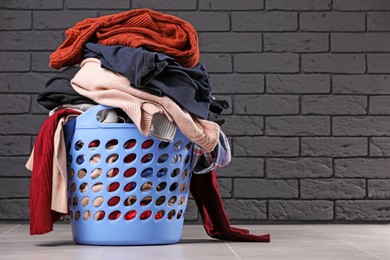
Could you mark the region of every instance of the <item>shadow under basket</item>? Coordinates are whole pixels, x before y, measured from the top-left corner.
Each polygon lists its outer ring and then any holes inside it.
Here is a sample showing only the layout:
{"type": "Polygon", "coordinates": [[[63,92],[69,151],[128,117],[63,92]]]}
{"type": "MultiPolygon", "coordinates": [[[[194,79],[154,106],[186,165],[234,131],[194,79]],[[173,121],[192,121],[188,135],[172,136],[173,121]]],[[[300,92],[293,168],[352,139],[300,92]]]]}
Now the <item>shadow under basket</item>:
{"type": "Polygon", "coordinates": [[[173,142],[165,142],[150,136],[146,137],[142,135],[134,124],[125,123],[109,124],[99,123],[96,118],[99,112],[111,108],[99,105],[90,109],[68,123],[64,129],[67,152],[68,194],[72,232],[74,241],[79,244],[102,245],[145,245],[177,243],[181,238],[185,212],[188,199],[191,171],[190,167],[192,151],[192,143],[177,129],[173,142]]]}

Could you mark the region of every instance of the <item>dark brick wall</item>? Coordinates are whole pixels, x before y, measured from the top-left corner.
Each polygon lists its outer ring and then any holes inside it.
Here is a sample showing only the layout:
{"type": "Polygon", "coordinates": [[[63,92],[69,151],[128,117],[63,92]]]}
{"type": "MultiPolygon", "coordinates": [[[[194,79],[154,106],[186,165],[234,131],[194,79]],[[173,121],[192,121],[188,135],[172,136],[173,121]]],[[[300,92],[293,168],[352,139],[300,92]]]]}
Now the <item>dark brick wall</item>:
{"type": "MultiPolygon", "coordinates": [[[[36,103],[36,97],[54,71],[47,66],[49,54],[64,40],[64,30],[82,19],[123,11],[133,8],[147,7],[173,14],[191,22],[199,32],[202,62],[206,64],[212,80],[214,94],[229,100],[231,107],[225,114],[226,124],[222,127],[231,140],[233,159],[228,167],[219,171],[219,183],[227,212],[232,222],[331,222],[390,222],[390,43],[390,0],[201,0],[112,0],[1,0],[0,6],[0,220],[28,220],[29,172],[23,168],[40,127],[48,112],[36,103]]],[[[187,221],[200,221],[195,204],[191,199],[186,216],[187,221]]]]}

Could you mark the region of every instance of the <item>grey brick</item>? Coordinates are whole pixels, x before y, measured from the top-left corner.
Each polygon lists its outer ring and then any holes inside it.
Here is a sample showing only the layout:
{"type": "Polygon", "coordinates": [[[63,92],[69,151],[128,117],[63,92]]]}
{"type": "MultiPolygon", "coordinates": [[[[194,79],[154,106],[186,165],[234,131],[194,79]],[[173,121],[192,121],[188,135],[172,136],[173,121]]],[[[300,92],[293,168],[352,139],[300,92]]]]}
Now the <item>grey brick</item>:
{"type": "Polygon", "coordinates": [[[367,69],[369,73],[390,73],[390,55],[388,54],[367,54],[367,69]]]}
{"type": "Polygon", "coordinates": [[[28,72],[30,69],[30,55],[29,53],[17,52],[0,52],[0,71],[5,72],[28,72]]]}
{"type": "Polygon", "coordinates": [[[390,12],[372,12],[367,14],[367,24],[368,30],[373,31],[389,31],[390,29],[390,12]]]}
{"type": "Polygon", "coordinates": [[[0,31],[0,50],[7,50],[5,51],[14,50],[53,50],[57,48],[62,42],[62,36],[61,32],[41,31],[0,31]]]}
{"type": "Polygon", "coordinates": [[[0,10],[0,30],[14,30],[31,29],[31,25],[32,13],[31,11],[16,11],[4,10],[0,10]]]}
{"type": "Polygon", "coordinates": [[[0,114],[13,114],[28,113],[30,108],[30,96],[28,95],[21,95],[5,94],[0,94],[0,114]]]}
{"type": "Polygon", "coordinates": [[[188,221],[193,221],[198,220],[199,216],[198,215],[198,210],[194,200],[193,199],[189,199],[187,205],[185,215],[185,220],[188,221]]]}
{"type": "Polygon", "coordinates": [[[390,198],[389,179],[385,179],[383,180],[368,180],[368,197],[372,199],[388,199],[390,198]]]}
{"type": "Polygon", "coordinates": [[[300,30],[303,31],[365,31],[365,13],[357,13],[335,12],[316,12],[314,13],[300,13],[300,30]]]}
{"type": "Polygon", "coordinates": [[[42,124],[47,117],[47,115],[11,115],[13,116],[7,115],[0,115],[0,134],[6,135],[9,134],[25,134],[38,133],[39,130],[42,124]]]}
{"type": "Polygon", "coordinates": [[[227,215],[230,220],[265,220],[267,217],[267,205],[265,200],[261,201],[257,200],[246,200],[233,199],[229,200],[224,200],[224,205],[227,215]]]}
{"type": "Polygon", "coordinates": [[[31,64],[32,68],[31,70],[35,72],[58,72],[58,71],[49,67],[49,63],[50,57],[51,52],[34,52],[32,53],[31,64]]]}
{"type": "Polygon", "coordinates": [[[386,52],[390,51],[390,33],[372,32],[374,33],[339,33],[331,35],[331,51],[336,52],[386,52]]]}
{"type": "Polygon", "coordinates": [[[302,113],[305,114],[335,115],[358,114],[367,114],[367,98],[360,96],[347,96],[325,95],[317,95],[313,96],[303,96],[301,102],[302,113]]]}
{"type": "Polygon", "coordinates": [[[231,0],[199,0],[199,9],[202,10],[259,10],[264,9],[264,0],[243,0],[239,1],[231,0]]]}
{"type": "Polygon", "coordinates": [[[24,155],[30,155],[31,151],[30,149],[31,145],[30,137],[28,136],[21,136],[14,135],[10,136],[0,136],[0,147],[2,147],[2,149],[0,149],[0,156],[5,156],[24,155]]]}
{"type": "Polygon", "coordinates": [[[369,108],[369,113],[372,114],[386,115],[390,115],[390,96],[370,96],[369,99],[370,99],[369,108]]]}
{"type": "Polygon", "coordinates": [[[48,74],[38,73],[0,73],[0,93],[38,93],[44,89],[47,81],[52,75],[48,74]]]}
{"type": "Polygon", "coordinates": [[[369,141],[370,145],[369,150],[370,156],[376,156],[381,157],[385,156],[386,157],[390,157],[390,138],[388,137],[371,137],[369,141]]]}
{"type": "Polygon", "coordinates": [[[236,116],[232,115],[234,116],[229,116],[225,118],[225,123],[221,126],[222,130],[226,133],[227,136],[258,135],[262,135],[264,127],[263,122],[263,117],[259,116],[236,116]]]}
{"type": "Polygon", "coordinates": [[[239,158],[233,157],[230,163],[225,167],[218,170],[218,172],[219,176],[230,177],[263,177],[264,173],[263,169],[264,167],[264,163],[263,159],[259,158],[239,158]]]}
{"type": "Polygon", "coordinates": [[[267,93],[295,93],[299,94],[312,93],[330,93],[330,75],[308,75],[300,74],[298,75],[266,75],[266,89],[267,93]]]}
{"type": "MultiPolygon", "coordinates": [[[[227,13],[215,12],[168,12],[171,14],[189,22],[195,27],[198,32],[209,31],[230,31],[230,18],[227,13]]],[[[176,3],[175,6],[179,6],[176,3]]],[[[177,2],[182,2],[181,0],[177,2]]],[[[161,2],[163,1],[158,1],[161,2]]]]}
{"type": "Polygon", "coordinates": [[[311,73],[315,72],[324,73],[333,73],[337,74],[344,73],[364,73],[366,69],[365,59],[364,55],[354,54],[306,54],[301,56],[302,71],[311,73]]]}
{"type": "Polygon", "coordinates": [[[234,198],[289,198],[298,198],[298,180],[271,180],[249,179],[244,179],[236,178],[233,183],[233,190],[234,198]]]}
{"type": "Polygon", "coordinates": [[[218,178],[217,180],[218,186],[220,193],[221,197],[224,198],[231,198],[232,196],[232,179],[230,178],[218,178]]]}
{"type": "Polygon", "coordinates": [[[73,10],[71,11],[35,11],[34,16],[33,23],[34,29],[42,30],[59,29],[67,29],[74,26],[78,22],[87,18],[93,18],[97,17],[97,11],[83,11],[73,10]]]}
{"type": "Polygon", "coordinates": [[[278,117],[266,117],[266,135],[271,136],[307,136],[330,135],[330,130],[331,126],[329,117],[321,116],[282,116],[278,117]]]}
{"type": "MultiPolygon", "coordinates": [[[[29,177],[31,176],[31,172],[26,169],[25,165],[28,159],[28,157],[24,156],[22,157],[0,157],[0,166],[1,164],[0,171],[0,177],[29,177]]],[[[27,144],[23,144],[29,148],[30,144],[31,143],[27,143],[27,144]]]]}
{"type": "Polygon", "coordinates": [[[351,201],[343,200],[341,201],[336,201],[335,208],[335,214],[337,220],[346,221],[365,221],[363,222],[372,221],[384,221],[388,222],[390,219],[390,200],[361,200],[351,201]]]}
{"type": "Polygon", "coordinates": [[[201,52],[256,52],[261,51],[262,47],[261,40],[261,35],[254,33],[232,33],[228,32],[226,33],[199,33],[199,43],[201,52]],[[245,42],[245,44],[242,43],[245,42]]]}
{"type": "Polygon", "coordinates": [[[25,198],[29,197],[30,183],[30,179],[28,178],[2,178],[0,184],[0,198],[25,198]]]}
{"type": "Polygon", "coordinates": [[[323,179],[313,180],[307,179],[305,180],[301,180],[300,185],[300,190],[301,198],[306,199],[355,199],[364,198],[366,194],[366,181],[359,179],[323,179]]]}
{"type": "Polygon", "coordinates": [[[106,0],[96,0],[92,2],[88,0],[64,0],[65,2],[66,7],[70,9],[126,9],[130,8],[130,1],[128,0],[104,1],[106,0]]]}
{"type": "Polygon", "coordinates": [[[333,219],[333,202],[320,200],[303,200],[305,201],[297,200],[269,200],[269,219],[272,220],[290,221],[293,220],[324,220],[322,221],[328,220],[328,221],[333,219]]]}
{"type": "Polygon", "coordinates": [[[212,85],[212,89],[213,93],[219,93],[217,94],[226,93],[264,93],[264,79],[263,75],[257,75],[223,74],[210,74],[210,80],[212,85]]]}
{"type": "Polygon", "coordinates": [[[333,8],[337,10],[346,10],[346,11],[350,10],[357,11],[378,10],[390,10],[390,2],[386,0],[373,0],[369,1],[363,0],[334,0],[333,3],[333,8]]]}
{"type": "Polygon", "coordinates": [[[63,0],[12,0],[10,1],[1,1],[0,4],[0,10],[1,8],[14,9],[62,9],[63,7],[63,0]]]}
{"type": "Polygon", "coordinates": [[[29,199],[0,199],[0,219],[3,220],[28,220],[30,211],[29,210],[29,199]]]}
{"type": "Polygon", "coordinates": [[[390,81],[390,75],[353,75],[355,76],[347,75],[338,75],[333,77],[333,82],[332,80],[333,90],[334,93],[343,94],[390,94],[390,87],[389,89],[390,81]]]}
{"type": "Polygon", "coordinates": [[[311,156],[334,157],[339,157],[362,156],[367,156],[367,151],[368,143],[367,138],[363,138],[335,137],[310,137],[306,138],[301,138],[301,150],[302,156],[311,156]]]}
{"type": "Polygon", "coordinates": [[[377,158],[353,158],[349,159],[336,159],[334,163],[335,171],[335,176],[343,178],[389,178],[390,175],[388,170],[390,166],[390,159],[386,158],[387,159],[377,158]]]}
{"type": "Polygon", "coordinates": [[[298,16],[296,13],[288,12],[234,12],[232,16],[232,29],[235,31],[294,31],[298,29],[298,16]]]}
{"type": "Polygon", "coordinates": [[[163,1],[157,0],[139,0],[135,1],[132,1],[132,8],[148,8],[156,10],[195,10],[197,7],[197,1],[195,0],[167,0],[163,1]]]}
{"type": "Polygon", "coordinates": [[[298,156],[299,151],[299,143],[298,138],[267,137],[235,137],[233,140],[233,148],[234,146],[233,155],[236,156],[253,156],[276,157],[289,157],[298,156]]]}
{"type": "Polygon", "coordinates": [[[234,56],[234,64],[236,72],[243,72],[280,73],[294,73],[299,71],[299,58],[298,54],[292,54],[288,53],[284,54],[274,53],[264,53],[262,54],[238,54],[234,56]]]}
{"type": "Polygon", "coordinates": [[[282,159],[276,158],[271,158],[266,160],[266,170],[268,178],[307,178],[312,178],[331,177],[333,173],[332,170],[332,160],[329,158],[294,158],[290,159],[286,158],[282,159]]]}
{"type": "Polygon", "coordinates": [[[263,35],[264,41],[264,51],[269,52],[325,52],[329,50],[329,38],[327,34],[317,33],[267,33],[263,35]]]}
{"type": "Polygon", "coordinates": [[[299,114],[299,101],[297,96],[285,95],[240,95],[235,97],[234,102],[234,110],[236,114],[242,114],[249,115],[253,114],[262,115],[267,115],[290,114],[299,114]]]}
{"type": "Polygon", "coordinates": [[[206,70],[210,73],[215,73],[232,72],[232,60],[231,55],[227,54],[201,54],[201,58],[200,59],[202,63],[206,66],[206,70]]]}
{"type": "Polygon", "coordinates": [[[333,130],[333,135],[338,136],[379,136],[390,135],[390,117],[382,116],[372,116],[368,117],[361,116],[357,117],[334,117],[332,126],[333,130]]]}
{"type": "Polygon", "coordinates": [[[293,10],[300,11],[321,10],[330,10],[331,8],[331,0],[297,0],[293,1],[279,0],[267,0],[266,5],[266,9],[269,10],[293,10]]]}

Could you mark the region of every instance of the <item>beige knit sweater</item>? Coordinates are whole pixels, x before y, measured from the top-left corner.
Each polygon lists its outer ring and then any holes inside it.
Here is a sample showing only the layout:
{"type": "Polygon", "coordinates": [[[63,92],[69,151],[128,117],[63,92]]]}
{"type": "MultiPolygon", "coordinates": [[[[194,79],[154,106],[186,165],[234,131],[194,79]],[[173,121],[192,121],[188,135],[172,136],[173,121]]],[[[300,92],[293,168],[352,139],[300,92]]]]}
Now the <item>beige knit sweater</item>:
{"type": "Polygon", "coordinates": [[[193,116],[181,108],[167,96],[156,96],[135,88],[131,86],[129,80],[123,76],[101,67],[99,59],[91,58],[87,58],[80,63],[81,68],[71,81],[72,87],[80,94],[100,104],[110,106],[121,108],[132,120],[143,135],[147,136],[150,131],[151,121],[154,114],[159,113],[165,114],[169,120],[174,122],[184,135],[207,152],[211,152],[218,142],[220,126],[216,123],[193,116]]]}

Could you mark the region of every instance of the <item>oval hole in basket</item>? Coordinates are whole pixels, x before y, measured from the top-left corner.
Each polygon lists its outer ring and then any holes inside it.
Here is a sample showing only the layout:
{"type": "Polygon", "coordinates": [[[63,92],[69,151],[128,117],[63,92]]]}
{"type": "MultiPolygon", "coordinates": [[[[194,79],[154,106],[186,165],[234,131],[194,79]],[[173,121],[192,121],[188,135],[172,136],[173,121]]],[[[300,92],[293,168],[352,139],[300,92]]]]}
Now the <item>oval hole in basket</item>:
{"type": "Polygon", "coordinates": [[[81,154],[82,155],[77,156],[76,161],[77,164],[80,165],[85,161],[85,155],[81,154]]]}
{"type": "Polygon", "coordinates": [[[77,151],[82,149],[84,145],[84,142],[81,140],[79,140],[75,143],[74,148],[76,151],[77,151]]]}
{"type": "Polygon", "coordinates": [[[153,154],[151,153],[147,153],[149,154],[144,155],[141,160],[142,163],[146,163],[150,162],[153,158],[153,154]]]}
{"type": "Polygon", "coordinates": [[[150,204],[152,201],[152,196],[146,196],[148,197],[144,197],[140,202],[141,207],[142,206],[146,206],[150,204]]]}
{"type": "Polygon", "coordinates": [[[181,219],[180,218],[182,215],[183,211],[182,210],[179,210],[178,214],[177,212],[177,219],[181,219]]]}
{"type": "Polygon", "coordinates": [[[190,150],[192,146],[192,143],[191,142],[187,144],[185,148],[186,150],[190,150]]]}
{"type": "Polygon", "coordinates": [[[81,179],[85,177],[87,172],[86,173],[86,169],[82,168],[84,169],[80,169],[77,174],[78,178],[81,179]]]}
{"type": "Polygon", "coordinates": [[[109,220],[114,220],[118,219],[121,215],[121,212],[118,210],[111,212],[108,217],[109,220]]]}
{"type": "Polygon", "coordinates": [[[141,146],[143,150],[144,149],[147,149],[153,146],[154,142],[152,139],[147,139],[149,140],[144,141],[141,146]]]}
{"type": "Polygon", "coordinates": [[[180,173],[180,169],[179,168],[175,168],[171,173],[171,177],[174,178],[180,173]]]}
{"type": "Polygon", "coordinates": [[[94,218],[96,221],[100,221],[104,219],[105,215],[105,211],[99,210],[101,211],[97,211],[94,216],[94,218]]]}
{"type": "Polygon", "coordinates": [[[75,197],[73,199],[73,206],[77,206],[78,204],[78,199],[79,198],[75,197]]]}
{"type": "Polygon", "coordinates": [[[70,189],[71,193],[75,192],[76,190],[76,185],[77,184],[73,183],[70,185],[70,189]]]}
{"type": "Polygon", "coordinates": [[[136,172],[136,168],[131,168],[127,169],[124,173],[124,177],[129,178],[127,177],[132,177],[136,172]]]}
{"type": "Polygon", "coordinates": [[[159,163],[164,163],[169,157],[169,155],[165,153],[165,154],[160,155],[157,161],[159,163]]]}
{"type": "Polygon", "coordinates": [[[168,201],[168,206],[171,206],[176,202],[177,198],[178,197],[175,196],[171,197],[168,201]]]}
{"type": "Polygon", "coordinates": [[[180,162],[182,158],[181,154],[175,154],[172,158],[172,164],[176,164],[180,162]]]}
{"type": "Polygon", "coordinates": [[[91,215],[91,212],[88,210],[83,213],[83,218],[86,222],[87,219],[88,221],[91,215]]]}
{"type": "Polygon", "coordinates": [[[135,153],[130,153],[132,154],[128,154],[124,159],[125,164],[126,163],[130,163],[134,161],[136,158],[137,157],[135,153]]]}
{"type": "Polygon", "coordinates": [[[187,177],[188,173],[188,169],[185,169],[182,174],[182,178],[185,179],[187,177]]]}
{"type": "Polygon", "coordinates": [[[153,173],[153,168],[149,167],[145,169],[141,172],[141,177],[146,178],[151,177],[153,173]]]}
{"type": "Polygon", "coordinates": [[[173,146],[173,150],[178,151],[176,150],[180,150],[183,146],[183,141],[182,140],[178,140],[173,146]]]}
{"type": "Polygon", "coordinates": [[[169,146],[170,143],[165,141],[161,141],[158,146],[159,149],[164,149],[169,146]]]}
{"type": "Polygon", "coordinates": [[[119,171],[119,168],[113,168],[109,170],[106,175],[108,178],[112,178],[118,175],[119,171]]]}
{"type": "Polygon", "coordinates": [[[165,213],[165,211],[163,210],[158,211],[155,215],[155,219],[157,220],[162,219],[165,213]]]}
{"type": "Polygon", "coordinates": [[[183,196],[181,196],[178,202],[178,204],[179,206],[183,204],[185,199],[185,197],[183,196]]]}
{"type": "Polygon", "coordinates": [[[162,182],[158,184],[156,188],[156,191],[160,192],[161,191],[162,191],[166,188],[167,184],[166,182],[162,182]]]}
{"type": "Polygon", "coordinates": [[[175,210],[171,210],[168,214],[167,217],[168,220],[170,220],[175,216],[176,212],[175,210]]]}
{"type": "Polygon", "coordinates": [[[127,220],[131,220],[135,218],[137,214],[137,211],[133,210],[128,211],[124,216],[124,219],[127,220]]]}
{"type": "Polygon", "coordinates": [[[185,190],[186,186],[186,182],[184,182],[180,187],[180,192],[183,192],[185,190]]]}
{"type": "Polygon", "coordinates": [[[90,150],[94,150],[98,148],[100,145],[100,141],[96,139],[92,141],[91,141],[88,146],[90,150]]]}
{"type": "Polygon", "coordinates": [[[135,196],[129,196],[129,197],[125,199],[124,204],[126,206],[131,206],[137,201],[137,197],[135,196]]]}
{"type": "Polygon", "coordinates": [[[101,155],[100,154],[97,154],[93,155],[90,159],[90,164],[95,164],[99,163],[101,159],[101,155]]]}
{"type": "Polygon", "coordinates": [[[80,184],[79,189],[81,193],[83,193],[87,191],[88,189],[88,184],[84,182],[85,183],[80,184]]]}
{"type": "Polygon", "coordinates": [[[75,214],[75,220],[79,220],[80,219],[80,215],[81,215],[80,211],[76,211],[75,214]]]}
{"type": "Polygon", "coordinates": [[[108,193],[109,192],[113,192],[119,189],[120,185],[119,182],[114,182],[110,184],[109,184],[107,188],[108,193]]]}
{"type": "Polygon", "coordinates": [[[97,182],[99,183],[95,183],[92,187],[92,192],[96,192],[94,193],[101,191],[103,188],[103,183],[101,182],[97,182]]]}
{"type": "Polygon", "coordinates": [[[109,155],[106,159],[106,163],[111,164],[117,161],[119,157],[118,154],[113,154],[109,155]]]}
{"type": "Polygon", "coordinates": [[[86,206],[88,205],[90,200],[89,197],[83,197],[81,200],[81,206],[85,207],[86,206]]]}
{"type": "Polygon", "coordinates": [[[68,173],[68,178],[70,179],[74,177],[74,169],[73,168],[69,170],[68,173]]]}
{"type": "Polygon", "coordinates": [[[99,177],[99,175],[100,177],[102,173],[102,169],[101,168],[97,168],[93,170],[90,175],[91,179],[95,179],[99,177]]]}
{"type": "Polygon", "coordinates": [[[119,196],[115,196],[115,197],[110,198],[107,203],[109,207],[110,206],[114,206],[116,205],[120,202],[120,198],[119,196]]]}
{"type": "Polygon", "coordinates": [[[136,144],[136,140],[135,139],[132,139],[128,140],[124,143],[123,148],[125,149],[129,149],[133,148],[136,144]]]}
{"type": "Polygon", "coordinates": [[[155,205],[158,206],[162,205],[165,201],[166,199],[166,197],[165,196],[161,196],[155,201],[155,205]]]}
{"type": "Polygon", "coordinates": [[[100,207],[104,202],[104,198],[101,196],[98,197],[93,200],[93,206],[96,207],[100,207]]]}
{"type": "Polygon", "coordinates": [[[118,140],[116,139],[112,139],[110,140],[106,143],[105,148],[109,150],[114,149],[118,146],[118,140]]]}
{"type": "Polygon", "coordinates": [[[176,190],[178,186],[178,182],[174,182],[174,184],[173,182],[169,188],[170,191],[172,192],[176,190]]]}
{"type": "Polygon", "coordinates": [[[141,187],[141,191],[144,192],[152,190],[153,186],[153,183],[151,182],[148,182],[144,183],[141,187]]]}
{"type": "Polygon", "coordinates": [[[71,155],[68,155],[67,158],[67,165],[68,167],[71,163],[73,159],[71,155]]]}
{"type": "Polygon", "coordinates": [[[187,164],[188,163],[190,159],[190,155],[186,155],[185,159],[184,160],[184,164],[187,164]]]}
{"type": "Polygon", "coordinates": [[[161,178],[161,177],[165,176],[168,170],[167,168],[161,168],[157,173],[157,177],[161,178]]]}
{"type": "Polygon", "coordinates": [[[152,214],[151,210],[148,210],[144,211],[142,214],[141,212],[140,218],[141,220],[145,220],[149,218],[150,218],[150,217],[152,214]]]}
{"type": "Polygon", "coordinates": [[[137,184],[135,183],[137,182],[131,182],[129,183],[124,186],[124,190],[125,192],[129,192],[135,189],[137,184]]]}

